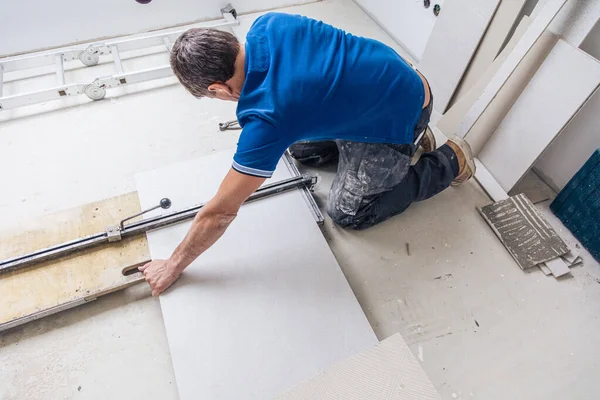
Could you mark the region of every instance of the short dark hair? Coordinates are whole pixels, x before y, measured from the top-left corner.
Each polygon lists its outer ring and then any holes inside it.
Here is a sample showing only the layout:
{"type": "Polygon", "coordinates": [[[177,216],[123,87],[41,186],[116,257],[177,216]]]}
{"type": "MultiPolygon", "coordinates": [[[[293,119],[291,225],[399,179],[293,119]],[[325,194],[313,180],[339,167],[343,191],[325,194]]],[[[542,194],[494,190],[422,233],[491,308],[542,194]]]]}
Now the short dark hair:
{"type": "Polygon", "coordinates": [[[174,73],[185,88],[193,95],[199,98],[209,95],[208,86],[218,82],[223,83],[232,78],[235,71],[235,63],[239,50],[239,43],[236,37],[231,33],[209,28],[192,28],[183,33],[175,42],[171,50],[170,63],[174,73]]]}

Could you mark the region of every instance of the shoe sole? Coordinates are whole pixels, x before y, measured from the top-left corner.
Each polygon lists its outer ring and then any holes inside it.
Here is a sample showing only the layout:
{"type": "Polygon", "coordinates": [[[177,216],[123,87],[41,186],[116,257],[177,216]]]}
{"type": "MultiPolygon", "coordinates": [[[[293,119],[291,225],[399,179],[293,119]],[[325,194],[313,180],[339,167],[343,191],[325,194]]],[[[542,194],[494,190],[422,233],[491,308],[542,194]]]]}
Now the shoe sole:
{"type": "Polygon", "coordinates": [[[429,126],[427,126],[423,137],[421,140],[420,146],[423,150],[425,152],[430,152],[434,151],[437,147],[436,140],[434,135],[429,126]]]}
{"type": "Polygon", "coordinates": [[[463,153],[465,157],[468,171],[463,172],[463,177],[458,177],[452,182],[451,186],[457,186],[464,183],[470,179],[474,176],[476,172],[476,168],[473,155],[472,150],[468,142],[461,138],[455,136],[448,140],[455,144],[463,153]]]}

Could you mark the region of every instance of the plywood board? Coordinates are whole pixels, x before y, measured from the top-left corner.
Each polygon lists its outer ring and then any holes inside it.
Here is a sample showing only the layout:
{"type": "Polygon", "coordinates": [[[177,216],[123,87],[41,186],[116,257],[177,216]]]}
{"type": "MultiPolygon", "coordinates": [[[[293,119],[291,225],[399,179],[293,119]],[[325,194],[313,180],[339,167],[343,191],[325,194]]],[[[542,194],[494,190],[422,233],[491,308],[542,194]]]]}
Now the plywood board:
{"type": "MultiPolygon", "coordinates": [[[[122,268],[148,260],[149,251],[145,235],[105,245],[80,253],[20,270],[0,275],[0,328],[21,318],[81,299],[91,299],[115,287],[126,286],[139,280],[140,274],[123,276],[122,268]]],[[[137,213],[140,209],[137,192],[130,193],[48,215],[41,216],[0,232],[0,259],[6,259],[105,230],[107,226],[114,225],[124,217],[137,213]]]]}
{"type": "MultiPolygon", "coordinates": [[[[296,190],[246,204],[241,209],[237,218],[219,241],[186,269],[178,281],[160,297],[161,305],[178,387],[181,399],[264,399],[272,397],[302,380],[307,379],[337,362],[377,343],[377,339],[300,193],[296,190]]],[[[176,208],[190,206],[210,199],[230,166],[232,153],[225,152],[141,174],[136,179],[142,206],[153,204],[155,196],[168,194],[176,208]]],[[[148,233],[150,250],[153,258],[168,258],[189,229],[189,222],[148,233]]],[[[281,162],[271,181],[283,179],[291,175],[281,162]]]]}
{"type": "Polygon", "coordinates": [[[478,156],[480,160],[504,189],[508,193],[513,187],[531,167],[542,153],[583,105],[600,84],[600,62],[578,49],[560,39],[552,50],[478,156]]]}
{"type": "Polygon", "coordinates": [[[447,3],[440,14],[429,39],[418,68],[427,78],[431,86],[434,98],[434,105],[437,110],[443,113],[446,109],[490,22],[500,0],[452,0],[447,3]]]}
{"type": "Polygon", "coordinates": [[[453,104],[472,88],[491,65],[499,54],[509,35],[517,23],[517,19],[520,15],[527,0],[510,0],[501,2],[490,23],[457,89],[451,104],[453,104]]]}
{"type": "Polygon", "coordinates": [[[276,400],[434,400],[441,400],[440,396],[403,339],[399,334],[395,334],[375,346],[339,363],[308,381],[304,382],[276,397],[276,400]]]}

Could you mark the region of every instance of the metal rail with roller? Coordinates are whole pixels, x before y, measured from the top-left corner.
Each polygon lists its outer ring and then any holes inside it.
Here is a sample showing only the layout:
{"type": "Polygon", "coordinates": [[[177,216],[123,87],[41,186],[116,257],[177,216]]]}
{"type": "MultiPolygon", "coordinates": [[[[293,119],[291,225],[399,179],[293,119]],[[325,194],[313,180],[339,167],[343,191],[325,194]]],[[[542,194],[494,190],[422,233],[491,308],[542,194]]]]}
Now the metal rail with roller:
{"type": "MultiPolygon", "coordinates": [[[[198,205],[125,225],[123,222],[159,208],[168,209],[171,205],[171,201],[165,197],[158,205],[122,220],[116,225],[107,227],[106,231],[101,232],[19,256],[0,261],[0,274],[11,272],[40,263],[69,255],[81,251],[141,234],[151,230],[164,227],[194,218],[205,204],[198,205]]],[[[313,176],[294,176],[287,179],[262,186],[246,200],[246,203],[297,188],[311,191],[318,179],[313,176]]]]}

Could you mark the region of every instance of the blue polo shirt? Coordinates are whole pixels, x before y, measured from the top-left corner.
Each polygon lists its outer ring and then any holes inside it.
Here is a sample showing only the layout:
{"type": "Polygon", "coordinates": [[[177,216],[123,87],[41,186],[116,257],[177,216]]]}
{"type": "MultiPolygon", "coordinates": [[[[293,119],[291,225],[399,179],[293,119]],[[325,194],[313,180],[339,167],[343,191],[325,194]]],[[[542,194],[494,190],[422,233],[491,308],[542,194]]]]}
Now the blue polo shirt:
{"type": "Polygon", "coordinates": [[[297,141],[338,139],[363,142],[404,144],[413,142],[414,128],[420,115],[424,99],[424,87],[416,71],[391,48],[377,41],[352,35],[321,22],[301,16],[277,13],[270,13],[258,18],[252,26],[246,38],[245,81],[237,108],[237,117],[242,129],[232,167],[239,172],[260,177],[271,177],[280,158],[289,146],[297,141]]]}

